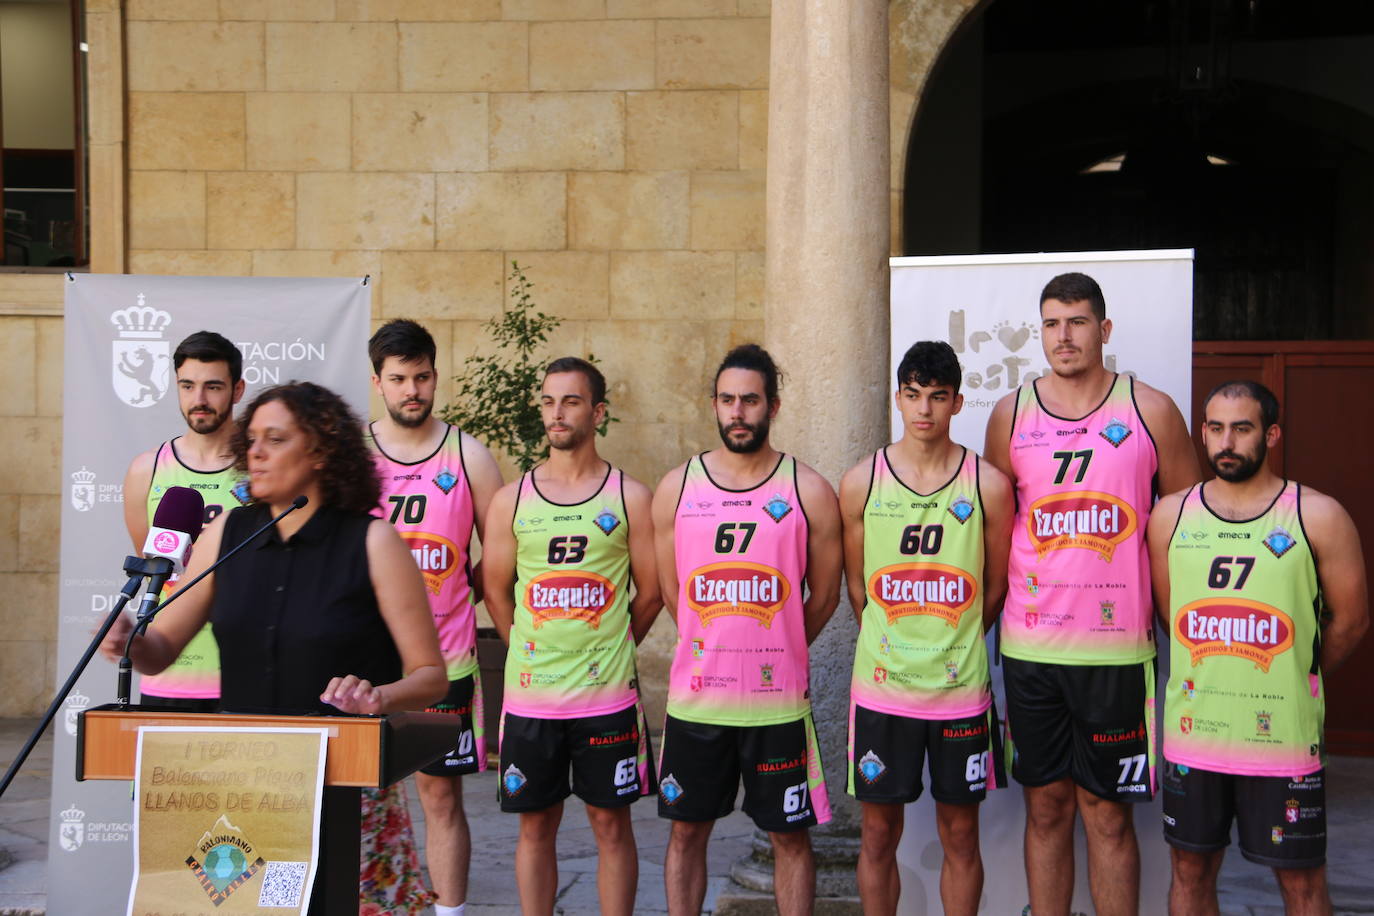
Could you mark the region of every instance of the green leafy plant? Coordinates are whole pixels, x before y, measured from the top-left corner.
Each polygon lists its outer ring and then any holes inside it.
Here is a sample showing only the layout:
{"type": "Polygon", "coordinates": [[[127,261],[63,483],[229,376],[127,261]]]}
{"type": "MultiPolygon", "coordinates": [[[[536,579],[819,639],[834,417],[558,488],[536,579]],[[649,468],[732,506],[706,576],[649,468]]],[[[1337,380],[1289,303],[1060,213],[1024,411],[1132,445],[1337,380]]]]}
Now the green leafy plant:
{"type": "MultiPolygon", "coordinates": [[[[460,374],[456,376],[457,390],[454,402],[440,409],[438,416],[512,458],[524,472],[544,457],[548,446],[536,396],[548,361],[543,351],[550,334],[563,320],[536,309],[533,294],[534,283],[526,276],[525,268],[511,261],[511,307],[483,325],[496,344],[495,353],[469,355],[460,374]]],[[[596,432],[604,436],[612,420],[609,414],[596,432]]],[[[589,354],[588,361],[595,363],[595,357],[589,354]]]]}

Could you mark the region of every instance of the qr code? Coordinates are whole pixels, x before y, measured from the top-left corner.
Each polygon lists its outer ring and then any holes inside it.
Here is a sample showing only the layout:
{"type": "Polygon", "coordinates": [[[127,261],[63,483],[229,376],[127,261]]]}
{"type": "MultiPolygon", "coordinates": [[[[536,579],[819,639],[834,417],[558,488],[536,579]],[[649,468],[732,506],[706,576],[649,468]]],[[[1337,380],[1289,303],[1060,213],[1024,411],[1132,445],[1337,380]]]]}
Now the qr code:
{"type": "Polygon", "coordinates": [[[296,908],[300,906],[304,882],[306,877],[308,862],[298,862],[274,861],[268,863],[265,871],[258,902],[258,907],[273,907],[296,908]]]}

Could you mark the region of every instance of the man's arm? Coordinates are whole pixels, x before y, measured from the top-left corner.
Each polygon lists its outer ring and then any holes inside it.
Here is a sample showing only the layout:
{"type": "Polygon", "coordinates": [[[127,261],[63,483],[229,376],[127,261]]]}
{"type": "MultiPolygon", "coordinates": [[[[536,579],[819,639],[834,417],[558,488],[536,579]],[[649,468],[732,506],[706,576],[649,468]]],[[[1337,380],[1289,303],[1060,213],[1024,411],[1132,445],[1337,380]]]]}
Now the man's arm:
{"type": "Polygon", "coordinates": [[[665,608],[676,624],[679,587],[675,550],[675,525],[677,505],[684,483],[686,463],[668,473],[658,484],[653,497],[651,509],[658,580],[660,584],[660,594],[665,608]]]}
{"type": "Polygon", "coordinates": [[[872,480],[873,461],[871,455],[845,473],[841,481],[839,500],[842,530],[845,583],[849,600],[856,620],[862,623],[862,614],[866,599],[866,583],[864,573],[864,510],[872,480]]]}
{"type": "Polygon", "coordinates": [[[1327,675],[1337,669],[1353,652],[1369,628],[1368,590],[1362,549],[1357,529],[1346,510],[1332,498],[1304,486],[1300,494],[1303,525],[1313,552],[1322,593],[1321,632],[1321,669],[1327,675]]]}
{"type": "Polygon", "coordinates": [[[490,502],[484,525],[482,572],[485,606],[502,640],[508,644],[515,611],[514,592],[516,581],[516,561],[517,543],[511,526],[519,484],[518,480],[499,489],[490,502]]]}
{"type": "Polygon", "coordinates": [[[1010,439],[1017,394],[1013,392],[1000,399],[989,418],[983,452],[983,457],[1010,480],[1014,488],[1015,478],[1010,462],[1010,439]]]}
{"type": "Polygon", "coordinates": [[[1168,546],[1178,519],[1180,510],[1186,491],[1165,496],[1153,507],[1146,529],[1147,547],[1150,565],[1153,599],[1157,615],[1163,626],[1164,631],[1172,637],[1170,630],[1170,596],[1171,592],[1168,565],[1168,546]]]}
{"type": "MultiPolygon", "coordinates": [[[[485,543],[485,520],[492,498],[503,484],[501,472],[495,460],[485,445],[466,433],[460,433],[460,447],[473,503],[475,529],[479,542],[485,543]]],[[[472,570],[472,603],[480,602],[483,597],[481,562],[479,561],[472,570]]]]}
{"type": "Polygon", "coordinates": [[[1176,493],[1201,481],[1201,473],[1194,445],[1180,411],[1168,395],[1138,381],[1135,386],[1137,402],[1143,418],[1155,443],[1158,463],[1158,492],[1162,494],[1176,493]]]}
{"type": "Polygon", "coordinates": [[[840,513],[835,491],[829,482],[808,466],[797,463],[799,497],[805,507],[808,526],[807,562],[806,579],[808,590],[804,605],[805,632],[808,644],[814,641],[833,614],[838,604],[844,555],[842,545],[840,513]]]}
{"type": "Polygon", "coordinates": [[[149,520],[147,510],[147,499],[155,465],[156,450],[141,453],[133,459],[126,473],[122,490],[124,520],[135,552],[141,551],[146,540],[149,527],[149,520]]]}
{"type": "Polygon", "coordinates": [[[647,486],[625,475],[623,483],[627,517],[631,575],[635,586],[635,595],[630,605],[631,628],[636,645],[643,641],[663,605],[659,575],[657,570],[655,537],[652,514],[652,495],[647,486]]]}
{"type": "Polygon", "coordinates": [[[1002,610],[1008,587],[1008,563],[1014,515],[1014,505],[1011,483],[1007,476],[989,462],[981,461],[979,469],[979,492],[984,518],[983,618],[984,630],[988,630],[1002,610]]]}

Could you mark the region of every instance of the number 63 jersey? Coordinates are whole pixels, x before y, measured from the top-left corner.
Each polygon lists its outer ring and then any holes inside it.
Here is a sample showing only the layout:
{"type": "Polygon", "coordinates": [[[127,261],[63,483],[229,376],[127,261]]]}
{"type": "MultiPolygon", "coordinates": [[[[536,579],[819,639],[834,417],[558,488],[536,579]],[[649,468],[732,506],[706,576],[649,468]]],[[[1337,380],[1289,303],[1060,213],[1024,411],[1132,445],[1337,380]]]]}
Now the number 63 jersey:
{"type": "Polygon", "coordinates": [[[809,527],[797,491],[795,457],[782,456],[770,477],[750,490],[730,490],[715,483],[699,455],[688,461],[674,522],[676,569],[680,583],[676,619],[679,635],[670,675],[667,713],[676,719],[712,725],[757,726],[796,721],[809,711],[809,666],[803,604],[809,527]]]}
{"type": "Polygon", "coordinates": [[[639,697],[629,610],[630,557],[622,472],[609,466],[600,488],[588,500],[572,505],[550,501],[539,490],[532,470],[522,475],[512,524],[517,544],[515,608],[505,672],[504,711],[524,717],[566,719],[608,714],[633,706],[639,697]]]}

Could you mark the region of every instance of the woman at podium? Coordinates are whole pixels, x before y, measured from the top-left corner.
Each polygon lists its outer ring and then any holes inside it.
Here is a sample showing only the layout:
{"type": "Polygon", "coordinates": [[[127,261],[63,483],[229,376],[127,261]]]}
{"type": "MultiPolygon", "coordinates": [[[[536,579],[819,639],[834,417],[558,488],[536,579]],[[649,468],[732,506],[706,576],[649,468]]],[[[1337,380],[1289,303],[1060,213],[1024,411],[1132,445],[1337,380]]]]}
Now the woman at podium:
{"type": "MultiPolygon", "coordinates": [[[[233,444],[236,465],[248,478],[247,504],[215,519],[202,532],[182,581],[189,581],[303,495],[306,501],[159,614],[156,624],[134,642],[129,655],[139,673],[156,673],[170,664],[207,621],[211,623],[221,656],[221,710],[241,712],[381,714],[425,708],[445,695],[448,684],[422,579],[408,548],[392,526],[369,514],[379,502],[379,487],[359,422],[337,394],[313,383],[297,382],[262,390],[243,412],[233,444]]],[[[104,640],[101,652],[116,662],[133,625],[123,616],[104,640]]],[[[365,810],[364,819],[395,823],[387,811],[365,810]]]]}

